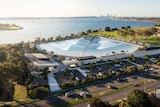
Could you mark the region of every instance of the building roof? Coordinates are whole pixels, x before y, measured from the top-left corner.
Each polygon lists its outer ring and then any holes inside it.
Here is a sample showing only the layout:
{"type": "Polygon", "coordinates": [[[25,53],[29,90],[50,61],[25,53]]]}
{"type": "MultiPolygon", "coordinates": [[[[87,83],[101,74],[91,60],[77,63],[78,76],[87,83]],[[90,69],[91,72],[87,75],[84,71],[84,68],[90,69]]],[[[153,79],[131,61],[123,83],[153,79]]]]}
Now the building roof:
{"type": "Polygon", "coordinates": [[[44,55],[45,54],[37,53],[31,53],[32,55],[33,56],[38,59],[41,60],[45,59],[49,59],[50,58],[44,55]]]}
{"type": "Polygon", "coordinates": [[[31,62],[37,66],[40,66],[47,67],[60,65],[58,63],[50,59],[46,56],[40,53],[26,53],[25,55],[31,62]]]}
{"type": "Polygon", "coordinates": [[[88,56],[84,57],[77,57],[76,59],[80,61],[82,60],[95,59],[97,57],[93,56],[88,56]]]}

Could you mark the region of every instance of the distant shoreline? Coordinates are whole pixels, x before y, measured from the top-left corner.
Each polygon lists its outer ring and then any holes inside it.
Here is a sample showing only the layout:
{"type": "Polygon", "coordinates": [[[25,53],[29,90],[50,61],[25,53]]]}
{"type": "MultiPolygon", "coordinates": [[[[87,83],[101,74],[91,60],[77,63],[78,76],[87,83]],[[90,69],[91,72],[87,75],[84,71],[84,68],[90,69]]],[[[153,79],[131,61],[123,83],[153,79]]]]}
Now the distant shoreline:
{"type": "Polygon", "coordinates": [[[160,17],[114,17],[110,19],[113,20],[121,20],[134,21],[147,22],[149,22],[160,23],[160,17]]]}
{"type": "Polygon", "coordinates": [[[65,19],[78,18],[98,18],[100,17],[92,16],[83,16],[85,17],[81,16],[83,17],[8,17],[0,18],[0,20],[18,20],[31,19],[65,19]]]}
{"type": "Polygon", "coordinates": [[[0,20],[18,20],[33,19],[71,19],[76,18],[74,19],[79,18],[104,18],[114,20],[120,20],[135,21],[140,21],[151,22],[155,22],[160,23],[160,17],[118,17],[106,16],[102,17],[94,16],[76,16],[78,17],[74,16],[76,17],[4,17],[2,18],[1,16],[0,20]]]}
{"type": "Polygon", "coordinates": [[[23,27],[13,24],[4,24],[0,23],[0,31],[10,31],[23,29],[23,27]]]}

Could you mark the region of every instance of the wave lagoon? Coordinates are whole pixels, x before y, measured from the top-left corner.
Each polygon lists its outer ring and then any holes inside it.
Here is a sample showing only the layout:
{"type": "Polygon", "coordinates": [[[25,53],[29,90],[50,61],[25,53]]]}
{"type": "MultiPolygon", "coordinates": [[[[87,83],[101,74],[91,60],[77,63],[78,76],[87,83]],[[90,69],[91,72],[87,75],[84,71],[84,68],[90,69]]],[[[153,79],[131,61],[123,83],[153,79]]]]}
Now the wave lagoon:
{"type": "Polygon", "coordinates": [[[46,50],[47,53],[49,53],[53,52],[58,55],[69,56],[99,56],[110,55],[114,53],[121,53],[122,51],[130,53],[136,51],[140,46],[135,45],[128,43],[115,40],[107,38],[97,36],[93,38],[93,36],[86,36],[86,37],[74,39],[58,41],[57,42],[53,42],[41,44],[36,45],[37,48],[42,51],[45,50],[46,50]]]}

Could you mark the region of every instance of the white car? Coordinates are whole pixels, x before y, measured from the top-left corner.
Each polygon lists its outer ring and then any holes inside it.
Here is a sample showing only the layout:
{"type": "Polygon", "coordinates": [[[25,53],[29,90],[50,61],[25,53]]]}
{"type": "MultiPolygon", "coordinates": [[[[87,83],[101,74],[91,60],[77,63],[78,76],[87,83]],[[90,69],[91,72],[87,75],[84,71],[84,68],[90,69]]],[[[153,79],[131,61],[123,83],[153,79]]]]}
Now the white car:
{"type": "Polygon", "coordinates": [[[66,91],[65,96],[69,97],[69,96],[73,95],[73,92],[67,92],[66,91]]]}
{"type": "Polygon", "coordinates": [[[89,95],[87,94],[89,93],[84,91],[80,93],[80,96],[84,96],[83,97],[87,95],[89,95]]]}

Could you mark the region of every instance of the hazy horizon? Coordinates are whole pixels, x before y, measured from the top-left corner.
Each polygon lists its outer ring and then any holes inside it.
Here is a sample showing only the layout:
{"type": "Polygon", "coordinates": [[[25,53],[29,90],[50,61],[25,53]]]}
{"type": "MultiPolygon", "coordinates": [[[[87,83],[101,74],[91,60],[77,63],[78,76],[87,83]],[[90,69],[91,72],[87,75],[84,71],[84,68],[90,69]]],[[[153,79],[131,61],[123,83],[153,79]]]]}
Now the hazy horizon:
{"type": "Polygon", "coordinates": [[[108,15],[126,17],[160,17],[159,12],[159,8],[160,0],[153,0],[155,1],[147,0],[0,0],[0,18],[11,17],[80,17],[85,16],[83,17],[93,16],[97,16],[97,17],[101,15],[106,16],[108,15]]]}

